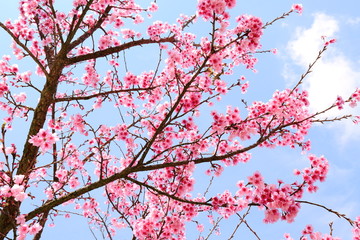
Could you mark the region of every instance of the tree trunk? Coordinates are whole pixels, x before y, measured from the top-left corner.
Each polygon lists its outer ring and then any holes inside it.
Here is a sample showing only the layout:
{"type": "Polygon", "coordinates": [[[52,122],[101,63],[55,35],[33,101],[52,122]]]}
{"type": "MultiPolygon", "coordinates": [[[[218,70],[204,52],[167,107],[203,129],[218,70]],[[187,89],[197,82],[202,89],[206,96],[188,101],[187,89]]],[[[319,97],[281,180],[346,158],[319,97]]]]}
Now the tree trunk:
{"type": "MultiPolygon", "coordinates": [[[[26,141],[24,145],[22,157],[21,156],[16,174],[19,175],[24,175],[24,181],[27,182],[30,174],[36,163],[36,158],[38,153],[39,147],[37,147],[28,142],[31,136],[36,135],[39,131],[43,127],[46,120],[48,110],[51,104],[54,100],[54,97],[57,91],[58,81],[59,77],[61,76],[64,65],[64,61],[58,60],[53,62],[54,63],[48,76],[40,97],[39,103],[35,109],[34,114],[28,133],[26,141]]],[[[16,225],[16,218],[18,214],[21,203],[16,201],[12,198],[9,198],[1,211],[0,216],[0,240],[3,240],[12,228],[13,229],[16,225]]]]}

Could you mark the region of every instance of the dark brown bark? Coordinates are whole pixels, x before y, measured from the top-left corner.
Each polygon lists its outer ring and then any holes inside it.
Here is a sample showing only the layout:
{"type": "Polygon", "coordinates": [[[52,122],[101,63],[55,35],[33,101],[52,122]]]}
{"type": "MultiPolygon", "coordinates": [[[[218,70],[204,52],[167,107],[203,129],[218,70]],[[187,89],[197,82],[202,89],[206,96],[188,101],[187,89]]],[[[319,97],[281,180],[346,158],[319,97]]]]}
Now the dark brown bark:
{"type": "MultiPolygon", "coordinates": [[[[25,176],[25,181],[27,181],[28,177],[35,165],[38,152],[39,148],[33,145],[28,141],[30,137],[37,134],[41,128],[43,128],[47,116],[47,112],[49,107],[53,101],[56,93],[58,84],[58,80],[62,73],[64,66],[64,62],[61,58],[61,55],[59,54],[51,69],[41,94],[39,102],[34,112],[33,120],[32,120],[24,146],[23,151],[16,174],[25,176]]],[[[21,203],[20,202],[16,202],[10,198],[9,198],[6,205],[2,210],[0,214],[0,240],[4,239],[4,238],[12,228],[13,223],[14,225],[15,218],[18,214],[21,203]]]]}
{"type": "Polygon", "coordinates": [[[170,36],[172,37],[162,38],[159,40],[146,39],[142,39],[136,40],[119,45],[120,46],[111,47],[91,53],[86,54],[73,57],[67,59],[67,65],[71,65],[80,62],[92,59],[95,59],[103,57],[129,49],[136,46],[140,46],[149,44],[160,43],[172,43],[176,42],[176,40],[174,36],[170,36]]]}

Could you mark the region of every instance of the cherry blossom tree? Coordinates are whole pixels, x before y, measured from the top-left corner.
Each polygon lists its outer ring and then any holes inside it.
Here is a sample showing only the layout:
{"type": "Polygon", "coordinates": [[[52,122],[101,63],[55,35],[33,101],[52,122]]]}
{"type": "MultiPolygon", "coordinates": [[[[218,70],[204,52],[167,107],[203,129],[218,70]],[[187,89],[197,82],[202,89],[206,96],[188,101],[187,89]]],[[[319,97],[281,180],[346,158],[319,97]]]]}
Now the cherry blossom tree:
{"type": "MultiPolygon", "coordinates": [[[[353,117],[346,114],[332,119],[321,117],[328,111],[348,105],[355,106],[360,99],[360,89],[354,89],[354,93],[346,98],[334,99],[334,104],[319,112],[310,112],[307,92],[301,89],[301,85],[320,57],[334,40],[325,41],[317,57],[293,88],[275,92],[268,102],[255,101],[249,104],[246,100],[246,92],[249,85],[245,77],[234,74],[240,68],[254,69],[258,55],[272,51],[261,49],[260,38],[269,26],[294,12],[302,13],[302,6],[297,4],[277,19],[265,23],[258,17],[246,15],[232,16],[229,10],[235,6],[236,0],[198,0],[196,13],[191,16],[181,15],[173,25],[149,18],[158,8],[157,3],[137,3],[133,0],[76,0],[63,2],[51,0],[19,0],[19,18],[1,22],[0,27],[12,40],[9,55],[4,55],[0,61],[0,108],[4,116],[1,132],[0,189],[0,239],[40,239],[45,228],[55,224],[56,216],[80,214],[109,239],[127,229],[131,230],[133,239],[185,239],[188,222],[196,223],[199,232],[204,231],[204,224],[195,219],[202,215],[210,220],[214,230],[219,225],[214,219],[219,216],[226,219],[233,215],[239,215],[239,224],[247,225],[246,219],[255,207],[262,210],[264,224],[285,221],[292,224],[303,204],[316,205],[339,216],[352,225],[354,239],[360,239],[360,218],[352,219],[324,206],[301,199],[305,192],[317,192],[317,183],[326,180],[329,164],[325,157],[309,153],[311,143],[307,138],[308,131],[315,123],[342,120],[353,117]],[[221,175],[224,168],[247,163],[251,158],[251,151],[258,147],[275,148],[279,146],[302,149],[308,158],[308,167],[294,170],[294,182],[266,182],[260,169],[244,179],[239,179],[236,193],[223,189],[212,196],[194,191],[196,166],[205,167],[201,174],[210,175],[214,181],[221,175]],[[153,60],[158,63],[155,69],[137,73],[128,70],[126,53],[137,48],[152,48],[158,51],[153,60]],[[232,91],[243,95],[225,110],[213,107],[232,91]],[[204,26],[209,34],[200,36],[190,31],[195,24],[204,26]],[[13,136],[15,129],[21,129],[21,135],[13,136]]],[[[309,225],[300,233],[301,239],[336,239],[331,233],[319,233],[309,225]]],[[[289,234],[284,233],[284,239],[292,239],[289,234]]],[[[198,238],[205,239],[206,233],[198,238]]]]}

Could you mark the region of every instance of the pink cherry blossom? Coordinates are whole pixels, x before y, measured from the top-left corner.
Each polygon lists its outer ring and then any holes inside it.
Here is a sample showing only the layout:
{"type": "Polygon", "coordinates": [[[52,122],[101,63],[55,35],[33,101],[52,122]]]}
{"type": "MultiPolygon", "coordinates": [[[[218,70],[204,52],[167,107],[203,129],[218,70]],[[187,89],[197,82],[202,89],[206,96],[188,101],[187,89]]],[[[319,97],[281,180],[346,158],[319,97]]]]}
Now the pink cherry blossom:
{"type": "Polygon", "coordinates": [[[16,101],[20,103],[24,103],[25,102],[27,97],[26,95],[27,94],[23,92],[14,96],[15,100],[16,101]]]}
{"type": "Polygon", "coordinates": [[[2,97],[9,89],[6,83],[1,83],[0,81],[0,97],[2,97]]]}
{"type": "Polygon", "coordinates": [[[18,185],[19,184],[14,184],[14,185],[11,189],[11,193],[13,197],[14,197],[16,201],[20,201],[21,202],[27,197],[29,196],[23,191],[25,190],[24,186],[18,185]]]}
{"type": "Polygon", "coordinates": [[[158,10],[158,6],[155,2],[151,2],[151,4],[149,8],[148,7],[148,11],[153,12],[157,11],[158,10]]]}
{"type": "Polygon", "coordinates": [[[294,4],[292,7],[293,10],[297,12],[297,13],[301,15],[303,11],[303,7],[302,4],[294,4]]]}
{"type": "Polygon", "coordinates": [[[44,153],[51,148],[54,143],[55,145],[55,142],[59,140],[59,139],[55,133],[52,133],[48,130],[41,129],[36,135],[32,136],[31,137],[29,141],[31,143],[35,146],[40,147],[41,150],[43,154],[44,153]]]}
{"type": "Polygon", "coordinates": [[[34,235],[39,232],[42,228],[39,223],[35,223],[29,228],[28,232],[29,234],[34,235]]]}

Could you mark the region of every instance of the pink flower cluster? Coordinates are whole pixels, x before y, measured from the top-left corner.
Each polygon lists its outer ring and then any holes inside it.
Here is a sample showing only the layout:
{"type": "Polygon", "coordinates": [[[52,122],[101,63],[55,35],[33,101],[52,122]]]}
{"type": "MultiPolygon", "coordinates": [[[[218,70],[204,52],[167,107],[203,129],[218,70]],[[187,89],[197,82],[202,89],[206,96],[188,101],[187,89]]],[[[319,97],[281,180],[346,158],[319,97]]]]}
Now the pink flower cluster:
{"type": "Polygon", "coordinates": [[[291,184],[292,185],[286,184],[279,180],[279,185],[271,184],[266,184],[260,172],[256,172],[251,176],[248,177],[248,185],[241,181],[238,184],[239,189],[236,194],[237,198],[246,200],[247,203],[254,203],[259,204],[259,207],[266,206],[264,222],[267,223],[273,223],[281,219],[290,223],[293,222],[300,209],[300,204],[295,201],[301,198],[305,188],[311,192],[315,192],[317,188],[314,184],[317,181],[324,181],[328,170],[328,163],[324,157],[317,157],[313,155],[309,155],[309,159],[312,167],[305,168],[302,172],[296,170],[294,174],[299,175],[302,173],[304,182],[300,184],[296,182],[291,184]]]}
{"type": "Polygon", "coordinates": [[[25,83],[29,83],[31,79],[30,80],[30,76],[33,74],[29,71],[25,71],[27,72],[19,73],[17,76],[17,78],[21,81],[25,83]]]}
{"type": "Polygon", "coordinates": [[[102,35],[99,39],[98,43],[99,49],[103,50],[104,49],[111,47],[117,46],[121,44],[121,43],[116,37],[118,34],[112,31],[108,31],[106,35],[102,35]]]}
{"type": "Polygon", "coordinates": [[[137,85],[139,84],[139,80],[138,76],[137,76],[130,72],[127,72],[123,79],[125,84],[125,88],[126,86],[127,88],[132,86],[137,85]]]}
{"type": "Polygon", "coordinates": [[[225,191],[225,192],[216,196],[212,198],[212,201],[213,209],[225,218],[228,218],[234,214],[244,209],[248,206],[248,204],[243,198],[239,198],[235,196],[231,196],[233,195],[228,191],[225,191]]]}
{"type": "Polygon", "coordinates": [[[151,3],[147,10],[151,12],[154,12],[158,10],[158,6],[155,2],[151,2],[151,3]]]}
{"type": "Polygon", "coordinates": [[[248,38],[239,45],[238,48],[240,47],[244,50],[250,51],[254,51],[261,46],[259,42],[262,35],[262,30],[263,24],[260,18],[253,16],[246,15],[242,15],[236,18],[237,26],[233,29],[233,33],[236,34],[240,34],[247,33],[248,38]]]}
{"type": "Polygon", "coordinates": [[[3,56],[3,60],[0,60],[0,75],[2,79],[3,79],[3,78],[6,74],[11,72],[11,67],[8,61],[10,60],[10,56],[3,56]]]}
{"type": "Polygon", "coordinates": [[[94,63],[93,62],[90,62],[86,65],[85,69],[86,73],[83,75],[82,79],[84,83],[85,84],[87,85],[95,88],[96,87],[98,82],[100,81],[99,74],[96,72],[94,63]]]}
{"type": "Polygon", "coordinates": [[[295,200],[301,197],[302,193],[301,189],[295,192],[293,186],[286,184],[278,186],[274,184],[265,184],[262,176],[259,172],[255,172],[252,176],[248,177],[249,182],[250,186],[246,186],[243,182],[238,182],[239,191],[237,192],[237,196],[245,198],[249,202],[257,203],[260,207],[265,206],[266,208],[265,213],[265,217],[263,221],[266,223],[273,223],[281,219],[286,221],[290,223],[293,222],[300,208],[300,204],[296,203],[295,200]]]}
{"type": "Polygon", "coordinates": [[[351,107],[355,107],[357,106],[357,102],[360,102],[360,88],[357,88],[355,92],[351,95],[350,100],[350,105],[351,107]]]}
{"type": "Polygon", "coordinates": [[[297,13],[301,15],[303,11],[303,7],[302,4],[293,4],[292,9],[293,10],[297,12],[297,13]]]}
{"type": "Polygon", "coordinates": [[[156,41],[160,40],[160,35],[166,33],[170,28],[169,24],[161,22],[162,21],[157,21],[153,23],[153,24],[148,27],[147,32],[151,39],[156,41]]]}
{"type": "Polygon", "coordinates": [[[9,20],[5,22],[6,26],[18,37],[21,39],[27,40],[30,41],[34,40],[35,33],[36,33],[34,29],[26,27],[27,25],[27,19],[26,17],[24,18],[20,18],[14,21],[13,25],[9,20]]]}
{"type": "Polygon", "coordinates": [[[139,39],[141,36],[141,34],[131,29],[122,28],[121,30],[120,30],[123,36],[121,36],[125,39],[138,37],[139,39]]]}
{"type": "Polygon", "coordinates": [[[27,94],[23,92],[15,95],[14,96],[15,101],[20,102],[18,103],[23,103],[25,102],[27,97],[26,95],[27,94]]]}
{"type": "Polygon", "coordinates": [[[48,130],[40,129],[40,131],[35,135],[30,137],[29,142],[33,144],[35,146],[40,147],[41,150],[43,154],[48,150],[50,150],[53,144],[59,139],[55,133],[52,133],[48,130]]]}
{"type": "Polygon", "coordinates": [[[20,10],[22,14],[26,17],[33,17],[33,15],[38,11],[36,11],[38,6],[40,3],[40,1],[36,0],[22,0],[20,6],[20,10]]]}
{"type": "Polygon", "coordinates": [[[329,168],[329,164],[326,158],[322,156],[320,157],[316,157],[315,155],[311,154],[308,157],[308,158],[310,162],[311,166],[307,168],[304,168],[302,171],[298,170],[294,170],[294,174],[297,175],[302,175],[304,181],[306,182],[307,186],[307,190],[310,192],[315,192],[319,189],[317,188],[319,187],[315,186],[315,182],[319,181],[321,182],[325,181],[329,168]]]}
{"type": "Polygon", "coordinates": [[[81,114],[76,114],[70,117],[72,126],[71,129],[71,130],[79,132],[84,135],[87,136],[88,134],[85,128],[84,120],[81,114]]]}
{"type": "Polygon", "coordinates": [[[338,108],[339,110],[343,109],[343,104],[344,106],[345,102],[341,96],[338,96],[336,100],[335,104],[338,108]]]}
{"type": "MultiPolygon", "coordinates": [[[[0,176],[3,181],[1,182],[0,183],[0,201],[3,201],[10,197],[12,197],[17,201],[22,202],[26,197],[27,199],[28,195],[25,191],[24,180],[24,175],[16,175],[14,176],[12,182],[9,176],[2,171],[1,171],[0,176]],[[9,182],[13,183],[9,185],[9,182]]],[[[0,165],[0,170],[4,167],[0,165]]]]}
{"type": "Polygon", "coordinates": [[[8,92],[9,89],[6,83],[4,82],[0,82],[0,97],[1,97],[7,92],[8,92]]]}
{"type": "Polygon", "coordinates": [[[25,189],[23,185],[15,184],[12,187],[5,185],[1,187],[0,188],[0,198],[3,198],[14,197],[15,200],[21,202],[27,197],[29,196],[27,195],[29,194],[25,193],[25,189]]]}
{"type": "MultiPolygon", "coordinates": [[[[135,235],[139,240],[152,239],[157,239],[157,235],[160,228],[162,232],[161,236],[165,239],[174,240],[181,239],[185,239],[185,233],[184,229],[185,225],[184,220],[177,216],[168,216],[164,218],[164,221],[159,221],[160,219],[153,218],[151,214],[150,216],[144,219],[140,218],[134,223],[134,229],[135,235]]],[[[163,214],[159,215],[159,217],[163,214]]]]}
{"type": "Polygon", "coordinates": [[[128,126],[125,124],[119,124],[111,129],[113,130],[113,131],[116,137],[116,140],[126,140],[129,134],[128,131],[128,126]]]}
{"type": "Polygon", "coordinates": [[[360,240],[360,216],[358,217],[356,217],[355,221],[353,223],[353,227],[352,231],[353,235],[353,240],[360,240]]]}
{"type": "MultiPolygon", "coordinates": [[[[303,231],[302,232],[302,237],[300,237],[300,240],[341,240],[340,238],[327,234],[323,234],[319,232],[315,232],[312,225],[307,225],[303,231]]],[[[284,236],[286,240],[293,240],[295,239],[291,238],[290,234],[286,233],[284,236]]]]}
{"type": "Polygon", "coordinates": [[[217,14],[224,15],[225,13],[226,8],[233,8],[236,4],[236,0],[200,0],[198,4],[198,14],[207,20],[211,18],[212,18],[214,13],[217,14]]]}
{"type": "Polygon", "coordinates": [[[17,230],[18,230],[18,235],[16,239],[21,240],[25,240],[27,235],[28,234],[32,235],[36,235],[42,228],[40,224],[36,222],[31,225],[25,224],[25,223],[20,225],[17,230]]]}
{"type": "Polygon", "coordinates": [[[336,39],[331,39],[328,41],[326,41],[324,45],[327,46],[330,44],[332,44],[336,42],[336,39]]]}

